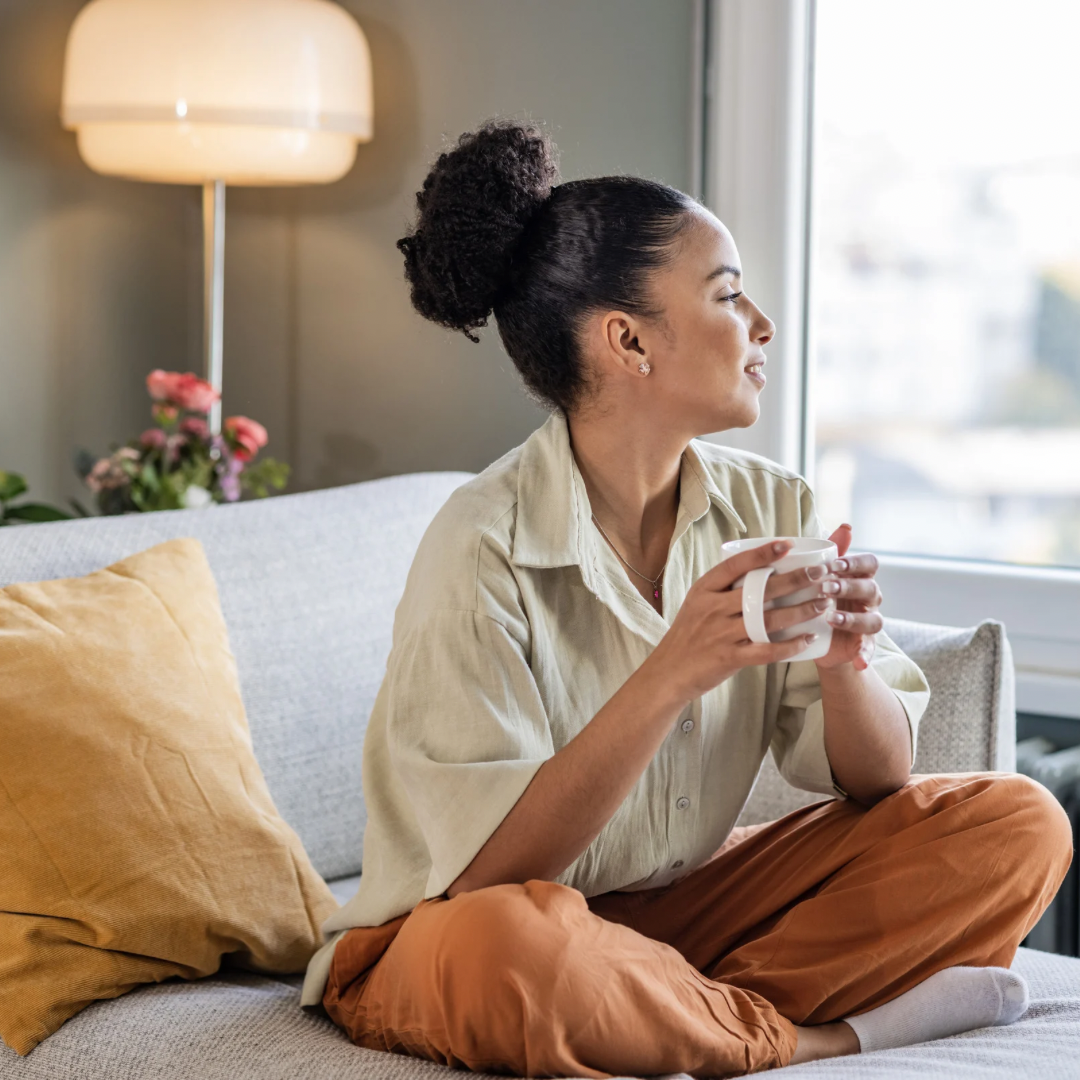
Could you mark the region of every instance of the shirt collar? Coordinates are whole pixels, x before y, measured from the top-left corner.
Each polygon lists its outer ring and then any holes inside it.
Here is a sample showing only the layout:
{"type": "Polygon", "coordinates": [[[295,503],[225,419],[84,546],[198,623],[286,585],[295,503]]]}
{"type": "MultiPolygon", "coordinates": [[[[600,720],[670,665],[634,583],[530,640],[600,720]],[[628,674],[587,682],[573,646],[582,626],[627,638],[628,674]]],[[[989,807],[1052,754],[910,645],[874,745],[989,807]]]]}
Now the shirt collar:
{"type": "Polygon", "coordinates": [[[691,489],[695,486],[685,483],[688,471],[695,476],[708,501],[705,505],[698,504],[692,508],[694,521],[705,514],[711,505],[715,505],[737,528],[741,533],[748,533],[748,528],[730,500],[720,489],[712,473],[707,467],[697,446],[697,440],[691,440],[684,453],[681,491],[691,489]]]}
{"type": "MultiPolygon", "coordinates": [[[[525,442],[519,466],[516,528],[511,559],[515,565],[542,568],[584,564],[591,549],[591,509],[583,479],[573,457],[565,415],[557,409],[525,442]]],[[[696,522],[714,505],[731,520],[743,534],[748,528],[729,500],[720,490],[692,440],[683,455],[680,490],[680,515],[687,513],[696,522]]]]}

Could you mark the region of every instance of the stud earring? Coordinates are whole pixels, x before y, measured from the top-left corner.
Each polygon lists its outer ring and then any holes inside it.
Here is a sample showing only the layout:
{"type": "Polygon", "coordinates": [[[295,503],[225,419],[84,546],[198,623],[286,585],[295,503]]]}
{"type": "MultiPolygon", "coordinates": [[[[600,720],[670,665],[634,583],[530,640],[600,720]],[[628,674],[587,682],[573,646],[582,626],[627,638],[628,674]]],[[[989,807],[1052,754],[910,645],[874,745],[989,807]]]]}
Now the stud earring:
{"type": "Polygon", "coordinates": [[[651,365],[646,361],[642,361],[638,366],[639,371],[642,375],[646,375],[650,373],[651,369],[651,365]]]}

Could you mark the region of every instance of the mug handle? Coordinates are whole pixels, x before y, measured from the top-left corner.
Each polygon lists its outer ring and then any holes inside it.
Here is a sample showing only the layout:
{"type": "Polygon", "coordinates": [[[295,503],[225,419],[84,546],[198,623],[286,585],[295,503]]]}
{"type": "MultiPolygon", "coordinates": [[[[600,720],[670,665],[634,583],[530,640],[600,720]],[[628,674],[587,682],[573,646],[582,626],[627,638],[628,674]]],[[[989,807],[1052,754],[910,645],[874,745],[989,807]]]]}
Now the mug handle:
{"type": "Polygon", "coordinates": [[[764,622],[764,597],[767,579],[775,570],[775,566],[766,566],[749,571],[744,578],[742,586],[742,611],[747,634],[751,642],[763,644],[771,643],[764,622]]]}

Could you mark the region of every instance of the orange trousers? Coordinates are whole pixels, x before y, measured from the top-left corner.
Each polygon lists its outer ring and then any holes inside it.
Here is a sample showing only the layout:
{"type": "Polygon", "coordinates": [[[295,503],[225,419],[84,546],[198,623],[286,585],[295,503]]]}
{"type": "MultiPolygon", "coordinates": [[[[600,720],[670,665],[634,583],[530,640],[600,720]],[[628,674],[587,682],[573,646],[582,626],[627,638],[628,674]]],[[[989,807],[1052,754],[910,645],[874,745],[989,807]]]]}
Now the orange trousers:
{"type": "Polygon", "coordinates": [[[1019,944],[1051,901],[1073,859],[1072,832],[1067,815],[1045,787],[1017,773],[914,774],[906,785],[869,809],[851,800],[819,802],[767,823],[736,829],[710,860],[667,887],[586,897],[568,886],[536,880],[423,901],[409,913],[379,927],[351,929],[338,944],[323,1002],[331,1018],[360,1046],[421,1057],[460,1068],[529,1076],[601,1077],[686,1072],[696,1077],[737,1075],[787,1065],[797,1045],[796,1027],[840,1020],[890,1001],[943,968],[955,965],[1010,966],[1019,944]]]}

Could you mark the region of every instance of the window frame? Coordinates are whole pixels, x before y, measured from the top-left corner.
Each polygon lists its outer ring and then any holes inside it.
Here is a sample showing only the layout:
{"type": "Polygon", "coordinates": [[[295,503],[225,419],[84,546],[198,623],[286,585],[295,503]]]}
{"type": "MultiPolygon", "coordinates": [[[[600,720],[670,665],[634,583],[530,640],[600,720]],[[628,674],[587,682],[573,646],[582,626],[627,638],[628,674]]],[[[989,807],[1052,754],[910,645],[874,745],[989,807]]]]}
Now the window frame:
{"type": "MultiPolygon", "coordinates": [[[[761,418],[753,427],[707,436],[712,441],[754,452],[801,473],[814,486],[814,330],[812,318],[812,124],[815,0],[696,0],[692,174],[703,201],[732,231],[743,259],[748,291],[777,324],[778,333],[768,350],[769,385],[761,418]]],[[[878,553],[887,616],[951,626],[968,626],[990,617],[1004,622],[1013,649],[1017,679],[1017,708],[1024,712],[1080,719],[1080,570],[1034,567],[938,557],[878,553]]]]}

